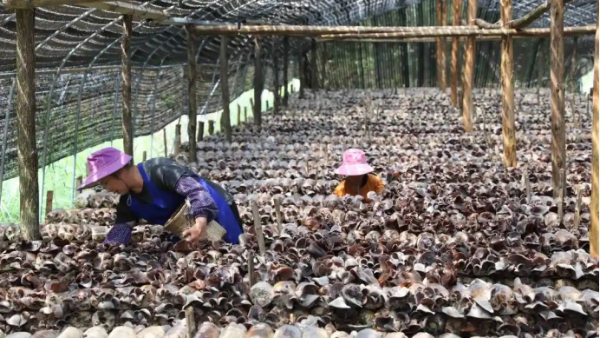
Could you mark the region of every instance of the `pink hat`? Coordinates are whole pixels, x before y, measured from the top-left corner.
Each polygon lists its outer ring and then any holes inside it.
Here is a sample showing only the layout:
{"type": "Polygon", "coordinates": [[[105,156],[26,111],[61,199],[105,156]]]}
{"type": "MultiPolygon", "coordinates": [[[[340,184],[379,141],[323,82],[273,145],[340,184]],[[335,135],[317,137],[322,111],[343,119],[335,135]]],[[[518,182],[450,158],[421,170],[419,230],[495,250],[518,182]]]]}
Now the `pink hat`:
{"type": "Polygon", "coordinates": [[[336,170],[336,174],[346,176],[358,176],[366,174],[372,172],[374,169],[367,163],[365,154],[362,150],[358,149],[347,149],[343,154],[343,162],[341,166],[336,170]]]}
{"type": "Polygon", "coordinates": [[[90,154],[87,159],[87,163],[88,175],[83,184],[77,189],[79,190],[87,188],[95,184],[97,181],[114,173],[125,166],[131,161],[132,157],[112,147],[107,147],[90,154]]]}

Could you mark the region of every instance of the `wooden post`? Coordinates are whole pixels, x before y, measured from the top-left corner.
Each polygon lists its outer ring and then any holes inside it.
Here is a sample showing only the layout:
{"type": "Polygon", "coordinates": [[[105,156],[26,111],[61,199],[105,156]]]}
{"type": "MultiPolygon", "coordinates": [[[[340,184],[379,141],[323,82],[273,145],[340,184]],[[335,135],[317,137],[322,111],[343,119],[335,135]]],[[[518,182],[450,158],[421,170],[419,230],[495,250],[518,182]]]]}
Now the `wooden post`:
{"type": "Polygon", "coordinates": [[[277,53],[276,43],[274,41],[273,44],[272,60],[273,66],[273,78],[274,94],[273,115],[278,114],[280,109],[281,95],[281,90],[279,80],[279,59],[277,53]]]}
{"type": "Polygon", "coordinates": [[[280,196],[275,196],[274,201],[275,208],[276,214],[276,218],[278,233],[278,237],[280,237],[281,239],[282,233],[282,226],[281,207],[281,199],[278,197],[280,196]]]}
{"type": "Polygon", "coordinates": [[[287,36],[283,38],[283,49],[284,47],[283,56],[283,84],[285,88],[284,87],[283,105],[287,107],[288,106],[289,92],[288,68],[289,64],[289,39],[287,36]]]}
{"type": "Polygon", "coordinates": [[[143,151],[143,161],[145,162],[147,159],[147,151],[143,151]]]}
{"type": "Polygon", "coordinates": [[[45,218],[45,222],[48,223],[48,219],[47,216],[53,209],[53,192],[54,191],[50,190],[48,191],[47,192],[46,200],[45,213],[46,217],[45,218]]]}
{"type": "Polygon", "coordinates": [[[550,9],[550,20],[551,34],[550,38],[551,48],[551,103],[552,109],[551,122],[552,138],[551,145],[552,167],[552,177],[554,196],[557,197],[558,190],[561,185],[560,174],[560,170],[565,167],[566,156],[565,137],[564,110],[564,44],[563,37],[564,15],[564,5],[563,0],[551,0],[550,9]]]}
{"type": "Polygon", "coordinates": [[[255,38],[255,61],[254,84],[254,112],[253,110],[254,125],[260,127],[262,122],[261,115],[262,111],[261,102],[262,93],[263,89],[262,72],[261,44],[260,38],[255,38]]]}
{"type": "Polygon", "coordinates": [[[221,82],[222,98],[223,108],[221,118],[221,130],[223,130],[225,134],[226,142],[232,142],[232,131],[230,111],[229,82],[228,81],[229,77],[228,70],[229,68],[228,63],[227,52],[228,40],[227,36],[223,35],[221,37],[220,60],[220,68],[221,82]]]}
{"type": "MultiPolygon", "coordinates": [[[[458,65],[459,59],[459,55],[460,37],[453,37],[452,40],[451,68],[451,103],[453,107],[458,107],[457,93],[458,88],[459,76],[459,70],[458,65]]],[[[462,1],[458,0],[452,0],[453,9],[453,13],[452,22],[453,26],[460,26],[460,19],[462,8],[462,1]]]]}
{"type": "MultiPolygon", "coordinates": [[[[446,87],[445,88],[446,76],[445,72],[446,68],[446,62],[445,57],[446,43],[445,38],[439,36],[436,40],[436,52],[437,70],[436,74],[438,87],[445,93],[446,87]]],[[[444,0],[436,0],[436,19],[438,27],[445,26],[446,17],[445,12],[444,0]]]]}
{"type": "Polygon", "coordinates": [[[208,131],[209,135],[213,135],[214,133],[214,122],[216,121],[212,120],[209,120],[208,123],[208,131]]]}
{"type": "Polygon", "coordinates": [[[189,143],[188,147],[189,155],[189,162],[196,162],[196,139],[197,113],[196,86],[196,80],[197,76],[196,67],[196,48],[194,36],[191,30],[191,26],[186,26],[187,38],[187,55],[188,73],[187,71],[188,79],[188,137],[189,143]]]}
{"type": "Polygon", "coordinates": [[[122,67],[121,71],[122,79],[122,101],[123,107],[122,120],[124,151],[127,154],[133,156],[133,129],[132,118],[131,95],[131,47],[132,25],[133,15],[123,15],[123,36],[121,42],[121,49],[122,67]]]}
{"type": "Polygon", "coordinates": [[[248,112],[247,107],[244,107],[244,122],[247,122],[248,118],[247,113],[248,112]]]}
{"type": "MultiPolygon", "coordinates": [[[[472,94],[474,77],[475,61],[476,38],[474,36],[466,38],[465,53],[463,67],[463,74],[464,78],[463,83],[462,90],[462,97],[463,124],[465,132],[470,132],[473,128],[472,121],[474,109],[473,100],[473,92],[472,94]]],[[[468,4],[467,15],[469,25],[474,26],[477,13],[477,0],[469,0],[468,4]]]]}
{"type": "Polygon", "coordinates": [[[77,189],[77,187],[81,186],[83,181],[83,179],[81,175],[76,178],[76,187],[75,189],[77,194],[77,192],[81,193],[82,190],[77,189]]]}
{"type": "Polygon", "coordinates": [[[318,80],[317,59],[317,43],[315,38],[313,38],[311,42],[311,85],[313,93],[316,93],[318,90],[318,80]]]}
{"type": "Polygon", "coordinates": [[[36,148],[35,114],[36,110],[35,89],[35,44],[34,37],[35,31],[34,26],[35,14],[33,9],[19,9],[15,11],[16,21],[16,49],[17,93],[16,100],[17,128],[17,158],[20,177],[19,181],[20,197],[20,229],[22,237],[26,240],[41,240],[41,235],[39,229],[39,197],[38,174],[38,160],[36,148]]]}
{"type": "MultiPolygon", "coordinates": [[[[514,106],[514,90],[513,67],[513,42],[511,36],[503,36],[501,42],[501,73],[502,95],[502,115],[503,149],[504,153],[503,160],[506,167],[516,167],[516,148],[515,129],[514,106]]],[[[512,20],[512,0],[501,0],[501,22],[503,25],[512,20]]]]}
{"type": "Polygon", "coordinates": [[[237,108],[237,125],[239,126],[241,123],[241,107],[238,103],[237,108]]]}
{"type": "Polygon", "coordinates": [[[175,134],[174,147],[173,152],[175,156],[181,152],[181,126],[180,124],[176,124],[175,129],[175,134]]]}
{"type": "Polygon", "coordinates": [[[591,202],[590,206],[591,222],[589,232],[590,250],[590,254],[598,260],[599,230],[598,218],[599,214],[599,159],[598,149],[600,145],[598,137],[599,127],[599,111],[600,107],[599,96],[600,66],[599,55],[600,49],[599,45],[600,33],[597,22],[597,29],[595,37],[594,72],[593,84],[592,141],[592,177],[591,175],[592,191],[591,202]]]}
{"type": "Polygon", "coordinates": [[[167,142],[166,127],[163,129],[163,133],[164,151],[164,156],[167,157],[168,155],[168,146],[167,142]]]}
{"type": "Polygon", "coordinates": [[[304,62],[303,53],[300,52],[298,55],[298,70],[300,82],[299,97],[300,99],[304,99],[305,79],[304,62]]]}
{"type": "Polygon", "coordinates": [[[199,142],[203,140],[204,130],[205,126],[204,121],[200,121],[198,126],[197,135],[197,141],[199,142]]]}
{"type": "Polygon", "coordinates": [[[265,251],[266,250],[264,238],[263,233],[262,225],[260,217],[258,210],[257,201],[253,201],[251,207],[253,215],[255,231],[256,235],[257,242],[259,247],[259,251],[260,255],[264,257],[265,251]]]}

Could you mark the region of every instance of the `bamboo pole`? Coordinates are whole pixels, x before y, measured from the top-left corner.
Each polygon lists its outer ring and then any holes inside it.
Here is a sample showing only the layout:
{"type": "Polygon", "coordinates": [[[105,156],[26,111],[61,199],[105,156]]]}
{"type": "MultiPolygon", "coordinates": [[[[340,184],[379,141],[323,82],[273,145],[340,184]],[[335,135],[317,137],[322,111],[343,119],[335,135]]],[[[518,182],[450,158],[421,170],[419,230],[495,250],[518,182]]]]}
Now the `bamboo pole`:
{"type": "MultiPolygon", "coordinates": [[[[320,42],[331,41],[353,42],[374,43],[433,43],[437,41],[437,37],[433,36],[407,37],[405,33],[373,33],[371,34],[362,34],[359,36],[355,34],[331,35],[322,35],[316,40],[320,42]]],[[[535,29],[511,30],[505,30],[506,34],[501,33],[494,35],[487,34],[496,31],[481,30],[488,33],[479,33],[459,35],[441,35],[442,38],[449,37],[458,37],[460,41],[465,41],[470,37],[475,37],[476,41],[500,41],[503,36],[510,36],[514,39],[531,39],[549,37],[550,33],[550,28],[537,28],[535,29]]],[[[580,27],[564,27],[564,36],[573,37],[584,36],[593,34],[595,26],[584,26],[580,27]]],[[[451,28],[451,26],[446,27],[451,28]]]]}
{"type": "Polygon", "coordinates": [[[600,104],[599,100],[600,82],[600,64],[599,56],[600,48],[599,44],[600,34],[600,30],[597,23],[597,28],[595,38],[594,75],[593,84],[593,96],[592,139],[592,177],[591,175],[592,191],[591,202],[590,207],[591,221],[589,233],[590,249],[590,254],[598,260],[599,230],[599,185],[599,151],[600,143],[598,138],[599,126],[599,114],[600,104]]]}
{"type": "Polygon", "coordinates": [[[311,85],[313,93],[316,93],[318,90],[318,84],[317,57],[317,44],[316,39],[312,39],[311,44],[311,60],[310,58],[311,64],[311,85]]]}
{"type": "Polygon", "coordinates": [[[143,155],[142,160],[145,162],[147,159],[147,151],[143,151],[143,155]]]}
{"type": "Polygon", "coordinates": [[[86,7],[100,9],[105,11],[114,12],[134,17],[138,20],[150,20],[159,22],[167,19],[170,17],[168,13],[164,11],[148,8],[138,4],[129,2],[118,1],[105,2],[101,1],[92,3],[88,2],[81,3],[81,5],[86,7]]]}
{"type": "Polygon", "coordinates": [[[104,0],[3,0],[2,3],[3,6],[8,9],[32,9],[38,7],[44,7],[64,5],[82,5],[86,3],[94,3],[101,2],[104,0]]]}
{"type": "MultiPolygon", "coordinates": [[[[327,80],[326,76],[327,72],[327,66],[328,54],[327,43],[325,42],[320,44],[321,46],[322,51],[321,70],[321,85],[320,83],[321,88],[326,89],[327,89],[326,84],[327,86],[326,80],[327,80]]],[[[358,61],[361,62],[363,61],[358,61]]]]}
{"type": "MultiPolygon", "coordinates": [[[[459,51],[460,41],[458,37],[453,37],[452,42],[451,67],[451,103],[453,107],[458,107],[457,95],[458,93],[458,83],[459,71],[458,67],[459,57],[459,51]]],[[[452,22],[453,26],[460,26],[460,16],[462,9],[462,1],[458,0],[452,0],[453,10],[452,22]]],[[[461,28],[459,27],[452,27],[455,28],[461,28]]]]}
{"type": "MultiPolygon", "coordinates": [[[[514,90],[513,67],[513,42],[511,36],[506,36],[502,38],[501,47],[501,73],[502,95],[502,118],[503,148],[504,154],[503,159],[505,166],[510,168],[516,166],[516,148],[515,129],[514,106],[514,90]]],[[[512,19],[512,0],[501,0],[501,22],[506,23],[512,19]]]]}
{"type": "Polygon", "coordinates": [[[194,35],[190,31],[191,27],[187,26],[186,28],[187,42],[187,56],[188,70],[187,74],[188,80],[188,138],[189,143],[188,154],[190,162],[196,162],[197,154],[196,148],[197,108],[197,101],[196,94],[197,90],[196,83],[197,76],[196,53],[196,48],[194,35]]]}
{"type": "Polygon", "coordinates": [[[54,191],[51,190],[47,191],[46,201],[45,212],[46,217],[45,218],[46,223],[48,223],[48,220],[47,215],[52,211],[53,207],[53,192],[54,191]]]}
{"type": "Polygon", "coordinates": [[[272,59],[273,67],[273,76],[274,96],[273,113],[274,115],[279,113],[281,103],[281,90],[279,80],[279,59],[276,50],[276,44],[274,40],[273,45],[272,59]]]}
{"type": "Polygon", "coordinates": [[[166,132],[166,126],[163,130],[163,134],[164,152],[164,156],[167,157],[168,155],[168,148],[166,132]]]}
{"type": "MultiPolygon", "coordinates": [[[[444,56],[445,42],[442,36],[436,38],[436,66],[437,84],[439,88],[445,91],[445,87],[443,85],[443,78],[445,75],[445,63],[444,56]]],[[[443,6],[444,0],[436,0],[436,19],[438,27],[444,26],[444,19],[443,6]]]]}
{"type": "Polygon", "coordinates": [[[197,142],[199,142],[203,140],[205,124],[204,121],[200,121],[198,122],[197,135],[197,142]]]}
{"type": "MultiPolygon", "coordinates": [[[[490,29],[497,28],[511,28],[520,29],[528,26],[547,12],[550,8],[550,2],[545,2],[534,9],[520,18],[508,22],[503,25],[500,23],[492,24],[485,21],[481,19],[476,19],[475,22],[476,25],[482,28],[486,28],[490,29]]],[[[563,0],[563,5],[568,3],[573,0],[563,0]]]]}
{"type": "Polygon", "coordinates": [[[209,135],[213,135],[214,133],[214,122],[216,121],[212,120],[209,120],[208,123],[208,131],[209,135]]]}
{"type": "Polygon", "coordinates": [[[180,124],[176,124],[175,129],[175,134],[174,147],[173,151],[174,155],[178,155],[181,151],[181,126],[180,124]]]}
{"type": "Polygon", "coordinates": [[[232,142],[232,131],[230,111],[230,99],[229,95],[228,72],[229,67],[227,54],[228,38],[225,36],[221,36],[220,57],[220,63],[221,69],[220,69],[222,97],[223,108],[221,118],[221,129],[224,130],[225,134],[226,141],[230,143],[232,142]]]}
{"type": "Polygon", "coordinates": [[[262,66],[261,53],[261,43],[260,38],[256,37],[254,41],[255,43],[255,61],[254,84],[254,110],[253,115],[254,121],[254,125],[260,127],[262,122],[262,113],[261,100],[263,88],[262,66]]]}
{"type": "Polygon", "coordinates": [[[304,99],[304,91],[306,83],[305,78],[304,60],[302,52],[299,52],[298,57],[298,70],[300,82],[299,97],[300,99],[304,99]]]}
{"type": "MultiPolygon", "coordinates": [[[[463,98],[462,102],[463,112],[463,124],[465,132],[471,132],[473,128],[472,121],[474,108],[473,101],[473,92],[472,94],[473,87],[475,63],[475,52],[476,44],[475,37],[469,37],[466,42],[465,47],[466,52],[464,57],[463,72],[464,77],[463,84],[463,98]]],[[[467,12],[468,22],[474,25],[473,21],[476,17],[477,13],[477,0],[469,0],[467,12]]]]}
{"type": "Polygon", "coordinates": [[[550,41],[551,47],[551,99],[552,115],[551,119],[552,139],[551,147],[552,165],[552,177],[554,197],[557,197],[557,193],[561,185],[560,174],[560,170],[564,168],[566,159],[564,108],[564,42],[562,33],[564,24],[564,5],[562,0],[551,0],[550,13],[550,17],[551,37],[550,41]]]}
{"type": "MultiPolygon", "coordinates": [[[[448,37],[473,36],[492,36],[517,35],[537,37],[549,35],[550,29],[546,28],[528,28],[524,29],[506,28],[485,29],[475,26],[460,26],[460,14],[462,7],[462,2],[455,2],[452,7],[459,9],[457,17],[458,21],[453,20],[453,26],[438,27],[434,26],[411,27],[383,26],[376,27],[358,26],[299,26],[295,25],[275,26],[264,25],[248,26],[226,25],[194,25],[194,33],[200,35],[228,34],[226,35],[251,34],[255,36],[267,35],[276,36],[292,36],[296,37],[319,36],[323,38],[357,38],[364,37],[368,38],[379,37],[436,37],[441,36],[448,37]]],[[[577,27],[570,27],[570,32],[574,34],[593,34],[595,30],[595,25],[577,27]]]]}
{"type": "Polygon", "coordinates": [[[129,15],[125,15],[123,18],[123,36],[121,42],[121,48],[122,68],[121,72],[122,82],[121,88],[122,92],[123,115],[122,116],[123,140],[124,146],[123,148],[125,153],[133,156],[133,129],[132,118],[131,95],[131,47],[132,25],[133,16],[129,15]]]}
{"type": "Polygon", "coordinates": [[[283,104],[286,108],[288,106],[289,94],[289,82],[288,77],[289,55],[289,38],[284,36],[283,41],[283,49],[284,47],[283,56],[283,84],[285,88],[284,89],[283,104]]]}
{"type": "Polygon", "coordinates": [[[17,9],[16,14],[16,47],[17,93],[16,97],[17,135],[18,164],[20,175],[19,183],[20,195],[20,231],[24,240],[42,240],[39,229],[39,197],[38,174],[38,160],[36,148],[35,114],[36,110],[35,89],[35,43],[34,39],[35,29],[35,17],[34,10],[28,9],[17,9]]]}

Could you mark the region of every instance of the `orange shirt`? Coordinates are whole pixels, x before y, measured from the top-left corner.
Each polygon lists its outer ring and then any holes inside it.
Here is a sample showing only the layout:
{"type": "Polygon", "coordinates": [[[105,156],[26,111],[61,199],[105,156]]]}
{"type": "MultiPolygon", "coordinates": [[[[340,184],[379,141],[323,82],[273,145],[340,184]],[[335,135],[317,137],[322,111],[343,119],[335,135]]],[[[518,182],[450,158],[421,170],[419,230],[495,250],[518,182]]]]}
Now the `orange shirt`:
{"type": "MultiPolygon", "coordinates": [[[[379,194],[383,190],[385,186],[380,178],[376,175],[368,174],[366,183],[360,190],[360,194],[367,202],[371,201],[367,198],[367,194],[369,191],[373,191],[379,194]]],[[[335,189],[333,193],[335,195],[341,197],[345,196],[346,194],[353,195],[357,195],[358,193],[355,187],[346,187],[344,179],[335,189]]]]}

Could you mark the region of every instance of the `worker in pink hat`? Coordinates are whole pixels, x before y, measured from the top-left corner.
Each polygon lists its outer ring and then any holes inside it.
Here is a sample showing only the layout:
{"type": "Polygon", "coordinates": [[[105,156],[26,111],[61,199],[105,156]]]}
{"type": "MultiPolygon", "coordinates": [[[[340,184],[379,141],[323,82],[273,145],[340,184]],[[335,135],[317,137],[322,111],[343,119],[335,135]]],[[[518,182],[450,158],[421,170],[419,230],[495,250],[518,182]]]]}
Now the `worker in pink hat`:
{"type": "Polygon", "coordinates": [[[132,157],[112,147],[107,147],[93,153],[87,158],[88,176],[78,189],[84,189],[100,184],[104,189],[121,195],[117,208],[115,224],[108,233],[104,243],[129,244],[133,228],[141,218],[152,224],[164,225],[188,199],[190,206],[190,213],[196,223],[183,233],[184,238],[193,244],[205,236],[208,224],[212,221],[218,222],[226,231],[224,240],[235,245],[239,241],[238,236],[243,233],[241,220],[233,197],[219,185],[206,179],[200,177],[189,169],[168,158],[154,158],[135,165],[131,164],[132,157]]]}
{"type": "Polygon", "coordinates": [[[385,187],[381,179],[372,173],[374,170],[367,162],[365,153],[359,149],[348,149],[343,154],[343,164],[336,170],[336,174],[345,176],[345,179],[334,189],[334,195],[341,197],[347,195],[356,195],[360,194],[367,202],[371,201],[367,197],[367,193],[371,191],[378,193],[380,193],[385,187]]]}

